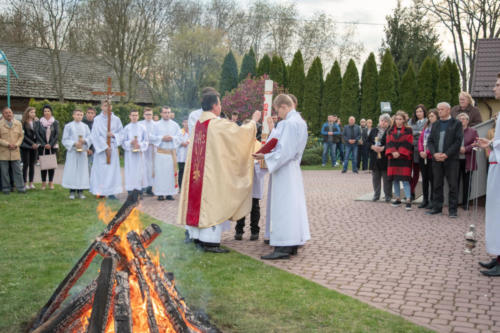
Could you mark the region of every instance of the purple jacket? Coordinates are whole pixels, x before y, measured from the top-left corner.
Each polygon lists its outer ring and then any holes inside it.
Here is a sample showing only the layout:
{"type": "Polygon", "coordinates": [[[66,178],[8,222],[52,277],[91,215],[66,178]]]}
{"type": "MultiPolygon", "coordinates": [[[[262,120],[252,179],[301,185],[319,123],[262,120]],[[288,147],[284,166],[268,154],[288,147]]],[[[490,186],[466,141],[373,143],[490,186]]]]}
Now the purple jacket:
{"type": "Polygon", "coordinates": [[[476,170],[477,168],[475,155],[478,153],[476,152],[473,153],[473,144],[475,140],[478,136],[478,134],[476,130],[470,127],[467,127],[464,131],[464,142],[466,162],[466,170],[469,171],[476,170]]]}

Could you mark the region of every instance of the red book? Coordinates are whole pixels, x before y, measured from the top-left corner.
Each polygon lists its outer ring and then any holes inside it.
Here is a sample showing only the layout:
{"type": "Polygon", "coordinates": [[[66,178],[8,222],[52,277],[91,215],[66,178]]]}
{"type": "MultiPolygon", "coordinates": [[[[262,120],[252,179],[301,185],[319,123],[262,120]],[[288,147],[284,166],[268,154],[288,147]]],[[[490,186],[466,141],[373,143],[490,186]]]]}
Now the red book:
{"type": "Polygon", "coordinates": [[[270,140],[257,151],[256,154],[265,154],[269,153],[274,149],[278,142],[278,139],[274,138],[273,138],[270,140]]]}

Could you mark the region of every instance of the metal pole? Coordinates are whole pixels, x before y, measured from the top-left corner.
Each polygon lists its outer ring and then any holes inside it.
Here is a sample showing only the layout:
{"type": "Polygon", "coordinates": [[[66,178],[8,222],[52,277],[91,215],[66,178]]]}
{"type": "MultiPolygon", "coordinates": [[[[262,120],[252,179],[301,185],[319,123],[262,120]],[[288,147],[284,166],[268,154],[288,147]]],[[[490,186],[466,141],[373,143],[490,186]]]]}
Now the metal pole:
{"type": "MultiPolygon", "coordinates": [[[[7,65],[7,105],[9,109],[11,107],[10,102],[10,67],[9,69],[7,65]]],[[[7,61],[6,59],[5,57],[5,61],[7,61]]]]}

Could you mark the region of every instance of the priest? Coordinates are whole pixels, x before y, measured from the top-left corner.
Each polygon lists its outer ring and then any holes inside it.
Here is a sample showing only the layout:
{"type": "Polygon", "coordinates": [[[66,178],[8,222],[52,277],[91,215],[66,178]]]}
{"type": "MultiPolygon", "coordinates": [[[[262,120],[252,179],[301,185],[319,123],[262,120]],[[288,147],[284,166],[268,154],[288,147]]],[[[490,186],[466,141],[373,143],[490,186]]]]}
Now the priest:
{"type": "MultiPolygon", "coordinates": [[[[195,126],[198,120],[203,112],[202,108],[195,110],[190,113],[188,119],[188,130],[190,134],[194,133],[195,126]]],[[[201,96],[202,96],[207,93],[217,93],[216,89],[211,87],[210,87],[206,87],[201,90],[201,96]]]]}
{"type": "Polygon", "coordinates": [[[143,152],[143,156],[145,165],[143,172],[144,172],[144,185],[143,192],[149,195],[154,195],[152,189],[154,181],[154,161],[155,147],[153,143],[153,131],[155,123],[153,120],[153,111],[150,107],[145,107],[143,112],[144,120],[139,121],[139,124],[143,126],[146,130],[147,137],[148,141],[148,145],[147,150],[143,152]]]}
{"type": "MultiPolygon", "coordinates": [[[[491,141],[485,138],[478,138],[477,145],[484,149],[490,148],[488,177],[487,182],[486,202],[485,213],[485,242],[487,252],[495,257],[489,262],[480,262],[479,265],[487,269],[480,272],[487,276],[500,276],[500,165],[497,163],[500,163],[500,120],[497,118],[494,138],[491,141]]],[[[500,73],[498,73],[497,80],[493,89],[496,100],[500,100],[500,73]]]]}
{"type": "Polygon", "coordinates": [[[134,190],[140,191],[142,198],[142,190],[145,184],[145,161],[144,154],[148,148],[149,144],[146,129],[138,123],[139,113],[137,110],[131,110],[129,117],[131,122],[123,129],[121,137],[122,142],[121,145],[124,150],[124,161],[125,183],[125,188],[129,193],[134,190]]]}
{"type": "Polygon", "coordinates": [[[251,156],[253,151],[256,132],[256,123],[260,116],[260,112],[256,111],[252,116],[252,120],[241,127],[225,119],[220,119],[221,105],[218,92],[207,92],[202,97],[202,106],[203,112],[196,124],[189,147],[185,167],[185,175],[183,181],[179,203],[178,218],[178,224],[186,225],[190,236],[204,251],[218,253],[229,252],[220,247],[220,243],[223,223],[228,220],[235,221],[250,213],[252,201],[253,163],[251,156]]]}
{"type": "Polygon", "coordinates": [[[106,100],[101,103],[102,112],[95,118],[92,129],[90,139],[95,151],[94,156],[94,160],[92,165],[90,183],[90,192],[97,196],[106,196],[110,199],[116,199],[116,195],[123,191],[118,148],[121,132],[123,128],[121,120],[112,113],[112,106],[110,102],[106,100]],[[108,117],[111,117],[110,127],[108,131],[108,117]],[[110,164],[107,163],[107,157],[108,153],[110,157],[110,164]],[[110,139],[110,144],[108,147],[107,140],[108,136],[110,139]]]}
{"type": "Polygon", "coordinates": [[[169,200],[174,200],[173,195],[178,194],[176,150],[181,142],[181,131],[179,126],[175,121],[171,120],[170,114],[171,110],[169,107],[161,107],[161,119],[154,125],[153,136],[151,139],[156,147],[154,170],[155,175],[154,180],[154,194],[158,196],[158,201],[169,200]]]}
{"type": "Polygon", "coordinates": [[[284,94],[279,94],[273,102],[273,107],[277,110],[279,118],[283,119],[280,123],[279,130],[275,134],[278,141],[277,145],[270,153],[252,155],[258,160],[265,160],[271,179],[272,184],[268,193],[270,197],[270,245],[275,247],[272,253],[262,256],[263,260],[289,259],[291,255],[297,254],[298,246],[303,246],[310,237],[308,218],[300,163],[308,138],[306,123],[295,109],[292,99],[284,94]]]}

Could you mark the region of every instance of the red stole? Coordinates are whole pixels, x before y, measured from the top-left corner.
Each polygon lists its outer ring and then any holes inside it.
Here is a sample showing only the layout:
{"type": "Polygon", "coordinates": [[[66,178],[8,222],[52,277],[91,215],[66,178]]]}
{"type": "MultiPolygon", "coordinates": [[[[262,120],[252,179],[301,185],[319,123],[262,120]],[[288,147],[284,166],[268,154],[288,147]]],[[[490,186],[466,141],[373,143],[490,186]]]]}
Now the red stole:
{"type": "Polygon", "coordinates": [[[202,123],[198,121],[196,124],[191,159],[190,177],[188,197],[188,206],[186,218],[186,224],[190,226],[198,227],[199,221],[204,172],[205,158],[206,151],[207,131],[210,119],[202,123]]]}

